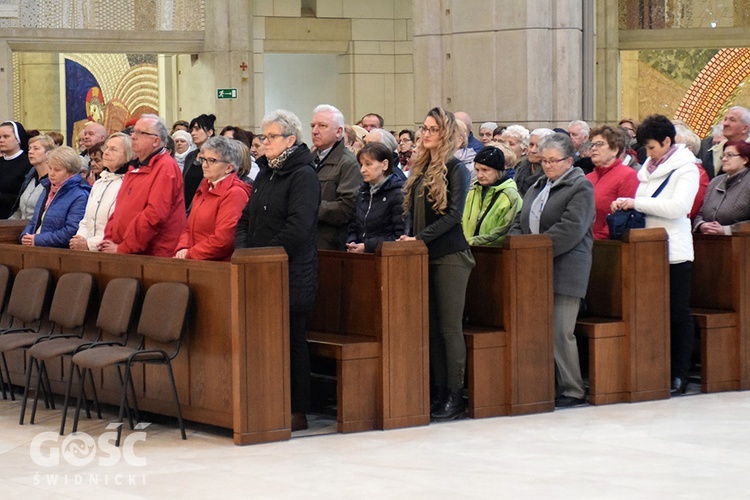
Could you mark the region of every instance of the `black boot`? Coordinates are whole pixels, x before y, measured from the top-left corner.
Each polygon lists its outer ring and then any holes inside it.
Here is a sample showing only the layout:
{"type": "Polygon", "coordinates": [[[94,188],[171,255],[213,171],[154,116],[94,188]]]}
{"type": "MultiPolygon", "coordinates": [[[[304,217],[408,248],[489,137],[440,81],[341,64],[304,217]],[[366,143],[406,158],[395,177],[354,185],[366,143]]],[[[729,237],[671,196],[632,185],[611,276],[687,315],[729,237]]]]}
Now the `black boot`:
{"type": "Polygon", "coordinates": [[[433,386],[431,390],[430,407],[430,414],[431,414],[438,410],[444,402],[446,397],[447,393],[446,389],[441,387],[433,386]]]}
{"type": "Polygon", "coordinates": [[[437,422],[448,421],[464,418],[466,410],[462,392],[464,392],[461,389],[449,391],[445,399],[438,407],[435,411],[431,412],[431,421],[437,422]]]}

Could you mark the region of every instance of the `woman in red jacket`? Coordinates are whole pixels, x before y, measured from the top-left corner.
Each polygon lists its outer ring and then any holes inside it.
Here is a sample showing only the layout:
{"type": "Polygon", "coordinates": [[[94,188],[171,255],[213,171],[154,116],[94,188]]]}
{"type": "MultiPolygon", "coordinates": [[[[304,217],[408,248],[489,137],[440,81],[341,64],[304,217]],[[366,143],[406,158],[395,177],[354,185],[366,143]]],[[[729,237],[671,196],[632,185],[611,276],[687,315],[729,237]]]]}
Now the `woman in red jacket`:
{"type": "Polygon", "coordinates": [[[241,214],[249,199],[250,187],[239,179],[236,173],[241,161],[241,150],[237,141],[222,136],[210,137],[203,145],[196,159],[202,167],[204,177],[196,192],[186,227],[179,240],[175,257],[202,260],[211,260],[228,261],[233,253],[236,226],[241,214]]]}
{"type": "Polygon", "coordinates": [[[593,227],[593,239],[607,239],[609,235],[609,229],[606,218],[609,213],[612,202],[621,197],[633,197],[639,185],[636,171],[622,163],[620,158],[626,146],[624,134],[612,126],[605,125],[591,131],[591,160],[596,168],[585,177],[593,184],[596,210],[596,217],[593,227]]]}

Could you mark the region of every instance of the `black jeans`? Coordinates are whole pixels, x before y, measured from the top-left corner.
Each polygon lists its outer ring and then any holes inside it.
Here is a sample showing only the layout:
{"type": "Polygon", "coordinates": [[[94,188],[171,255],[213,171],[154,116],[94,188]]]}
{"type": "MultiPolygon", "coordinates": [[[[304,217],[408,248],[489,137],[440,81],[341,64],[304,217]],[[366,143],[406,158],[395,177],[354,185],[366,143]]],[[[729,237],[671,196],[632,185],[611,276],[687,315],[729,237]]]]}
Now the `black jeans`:
{"type": "Polygon", "coordinates": [[[690,309],[692,262],[683,263],[670,265],[670,315],[671,337],[671,378],[679,377],[687,380],[695,340],[694,324],[690,309]]]}

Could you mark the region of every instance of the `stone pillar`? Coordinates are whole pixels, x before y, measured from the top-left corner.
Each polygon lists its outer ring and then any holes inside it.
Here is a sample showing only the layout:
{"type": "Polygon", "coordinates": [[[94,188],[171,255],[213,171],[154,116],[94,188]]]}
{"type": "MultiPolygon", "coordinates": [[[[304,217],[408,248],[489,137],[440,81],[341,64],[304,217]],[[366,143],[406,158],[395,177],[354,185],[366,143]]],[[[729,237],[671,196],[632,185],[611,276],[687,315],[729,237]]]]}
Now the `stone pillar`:
{"type": "Polygon", "coordinates": [[[583,117],[583,89],[582,52],[583,8],[580,0],[537,0],[522,2],[511,0],[413,0],[415,115],[420,119],[432,106],[441,105],[451,110],[464,110],[472,116],[477,134],[478,124],[484,121],[496,121],[503,124],[520,123],[530,127],[554,125],[567,126],[568,121],[583,117]]]}
{"type": "Polygon", "coordinates": [[[253,109],[255,91],[253,85],[253,8],[254,0],[214,0],[206,10],[204,50],[197,54],[177,56],[178,111],[180,119],[189,120],[203,113],[217,115],[217,134],[224,125],[233,125],[248,129],[254,128],[253,109]],[[220,88],[236,88],[238,92],[237,99],[225,100],[217,100],[216,90],[220,88]]]}
{"type": "Polygon", "coordinates": [[[13,83],[12,52],[7,42],[0,40],[0,120],[3,121],[13,119],[13,98],[14,90],[13,83]]]}
{"type": "MultiPolygon", "coordinates": [[[[598,35],[596,39],[596,57],[597,61],[596,74],[596,111],[595,118],[598,123],[618,123],[620,116],[620,82],[618,38],[619,34],[619,11],[616,3],[605,0],[597,0],[596,7],[596,29],[598,35]]],[[[634,119],[638,120],[636,105],[636,114],[631,116],[632,108],[625,114],[634,119]]],[[[637,73],[637,58],[635,68],[637,73]]]]}

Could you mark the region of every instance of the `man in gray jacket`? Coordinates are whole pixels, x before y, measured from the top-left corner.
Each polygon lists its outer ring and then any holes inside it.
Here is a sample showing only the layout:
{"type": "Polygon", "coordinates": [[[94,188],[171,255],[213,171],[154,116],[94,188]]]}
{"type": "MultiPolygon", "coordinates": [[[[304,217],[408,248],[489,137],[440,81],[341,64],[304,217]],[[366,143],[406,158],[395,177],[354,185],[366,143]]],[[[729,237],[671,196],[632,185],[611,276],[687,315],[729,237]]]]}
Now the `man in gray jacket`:
{"type": "Polygon", "coordinates": [[[321,104],[314,109],[311,130],[314,159],[321,186],[321,203],[319,209],[319,215],[317,239],[317,248],[321,250],[345,250],[346,241],[349,223],[354,216],[357,191],[363,180],[356,157],[346,148],[343,140],[344,132],[344,115],[332,105],[321,104]]]}

